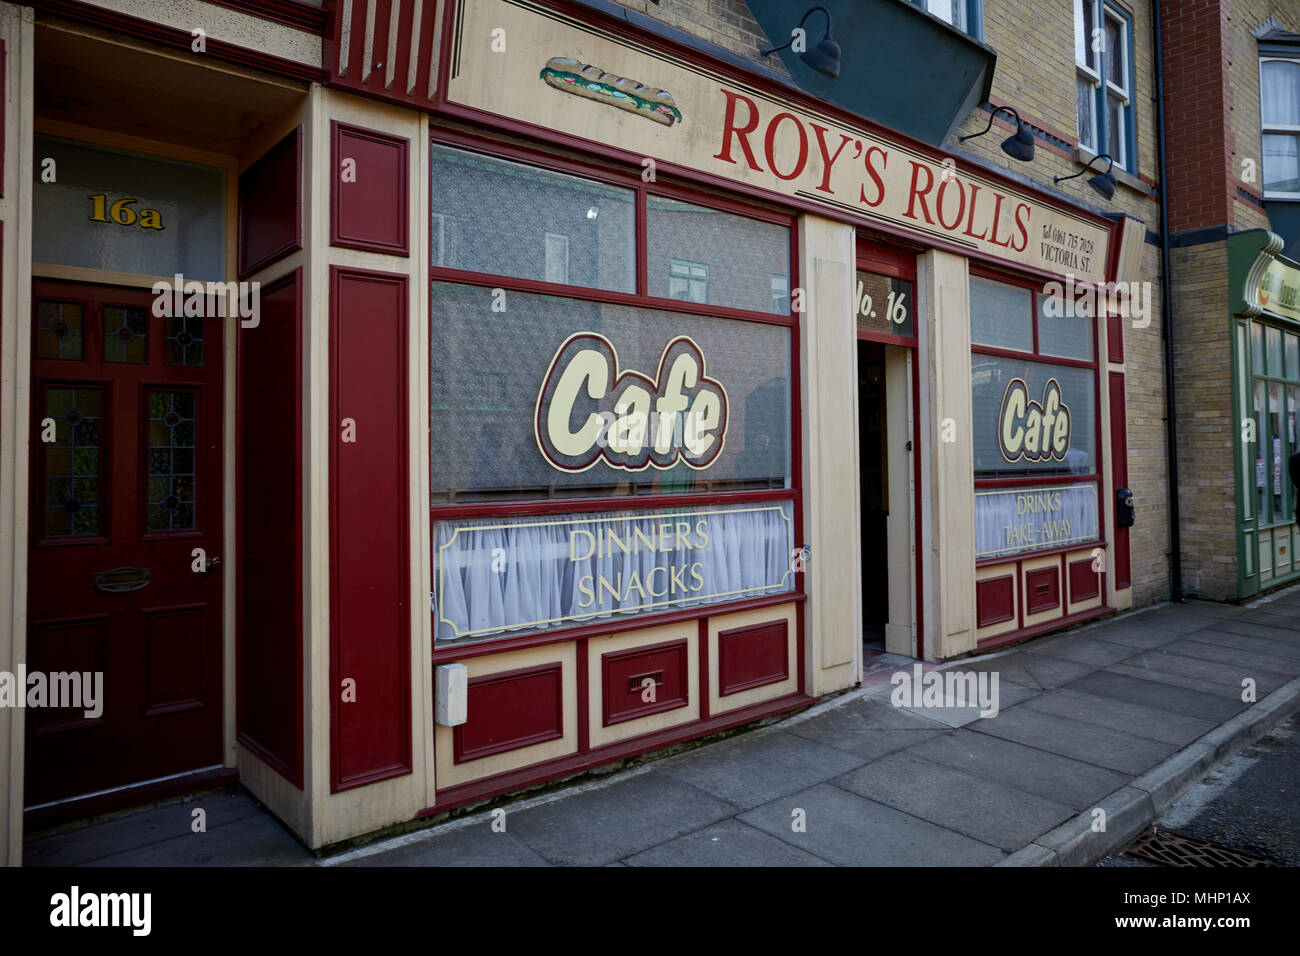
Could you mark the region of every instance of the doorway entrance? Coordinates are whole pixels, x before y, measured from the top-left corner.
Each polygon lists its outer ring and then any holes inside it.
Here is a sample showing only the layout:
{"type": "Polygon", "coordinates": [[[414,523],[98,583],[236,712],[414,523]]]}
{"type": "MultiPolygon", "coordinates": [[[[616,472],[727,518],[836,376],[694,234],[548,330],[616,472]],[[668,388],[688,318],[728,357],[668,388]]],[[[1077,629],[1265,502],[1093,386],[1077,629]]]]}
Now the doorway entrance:
{"type": "Polygon", "coordinates": [[[25,806],[28,810],[221,764],[223,661],[220,551],[222,536],[222,320],[153,315],[153,295],[138,289],[33,281],[31,497],[28,579],[28,673],[80,675],[81,687],[99,699],[73,706],[32,708],[27,715],[25,806]]]}
{"type": "Polygon", "coordinates": [[[861,524],[863,643],[865,649],[884,652],[885,648],[885,632],[889,617],[889,568],[887,538],[888,501],[887,432],[884,346],[876,342],[858,341],[859,465],[861,524]]]}

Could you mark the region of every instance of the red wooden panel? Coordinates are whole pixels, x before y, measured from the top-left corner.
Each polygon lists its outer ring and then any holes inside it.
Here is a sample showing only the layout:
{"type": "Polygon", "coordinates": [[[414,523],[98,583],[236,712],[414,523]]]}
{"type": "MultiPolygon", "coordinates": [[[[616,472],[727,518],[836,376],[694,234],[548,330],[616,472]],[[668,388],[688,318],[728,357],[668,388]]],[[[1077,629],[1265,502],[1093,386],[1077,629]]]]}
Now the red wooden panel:
{"type": "Polygon", "coordinates": [[[144,609],[142,613],[145,629],[145,717],[202,707],[213,702],[204,700],[204,686],[202,642],[206,604],[185,607],[144,609]]]}
{"type": "Polygon", "coordinates": [[[454,729],[453,759],[457,764],[563,737],[563,699],[562,664],[556,663],[472,678],[468,683],[468,721],[454,729]]]}
{"type": "Polygon", "coordinates": [[[1014,577],[1009,574],[1000,577],[977,580],[977,627],[983,627],[1015,619],[1014,586],[1014,577]]]}
{"type": "Polygon", "coordinates": [[[649,646],[602,654],[603,727],[685,706],[689,699],[688,674],[688,641],[682,640],[649,646]],[[647,677],[655,681],[653,701],[644,700],[642,683],[647,677]]]}
{"type": "Polygon", "coordinates": [[[303,784],[302,563],[301,368],[302,269],[261,290],[260,325],[238,335],[237,412],[238,429],[237,474],[238,531],[237,731],[240,742],[301,789],[303,784]]]}
{"type": "Polygon", "coordinates": [[[298,127],[241,175],[239,181],[239,203],[238,246],[239,274],[242,279],[302,247],[301,202],[301,127],[298,127]]]}
{"type": "MultiPolygon", "coordinates": [[[[1115,490],[1128,487],[1126,425],[1127,421],[1125,401],[1125,380],[1123,372],[1110,372],[1109,376],[1112,483],[1115,490]]],[[[1119,589],[1131,587],[1130,529],[1115,527],[1114,563],[1115,587],[1119,589]]],[[[1108,511],[1113,515],[1116,510],[1112,507],[1108,511]]]]}
{"type": "Polygon", "coordinates": [[[332,789],[336,791],[411,772],[411,733],[408,548],[407,359],[407,276],[332,267],[330,332],[331,380],[330,508],[331,554],[332,789]],[[355,701],[342,701],[343,680],[354,681],[355,701]],[[344,421],[351,423],[352,433],[345,436],[344,421]]]}
{"type": "Polygon", "coordinates": [[[1069,563],[1069,599],[1072,604],[1097,597],[1100,592],[1100,572],[1092,570],[1092,559],[1087,558],[1069,563]]]}
{"type": "Polygon", "coordinates": [[[1119,364],[1124,362],[1123,319],[1121,315],[1108,315],[1107,320],[1107,328],[1108,360],[1112,363],[1119,364]]]}
{"type": "MultiPolygon", "coordinates": [[[[28,673],[39,671],[48,675],[58,672],[83,674],[104,673],[108,632],[108,615],[102,614],[91,617],[34,622],[31,631],[31,643],[28,660],[28,673]]],[[[27,711],[27,720],[36,735],[45,735],[101,725],[105,723],[104,718],[85,718],[86,707],[74,708],[35,707],[27,711]]],[[[29,688],[25,685],[15,687],[16,693],[26,698],[29,688]]]]}
{"type": "Polygon", "coordinates": [[[406,256],[408,252],[408,165],[409,143],[406,139],[336,122],[332,123],[333,165],[331,199],[331,241],[332,245],[406,256]],[[342,164],[348,160],[355,164],[345,180],[342,164]]]}
{"type": "Polygon", "coordinates": [[[1060,606],[1060,570],[1054,566],[1028,571],[1025,575],[1025,591],[1026,613],[1031,615],[1060,606]]]}
{"type": "Polygon", "coordinates": [[[783,620],[756,625],[736,628],[720,632],[718,636],[718,658],[719,696],[725,696],[755,687],[783,681],[789,677],[788,636],[787,622],[783,620]]]}

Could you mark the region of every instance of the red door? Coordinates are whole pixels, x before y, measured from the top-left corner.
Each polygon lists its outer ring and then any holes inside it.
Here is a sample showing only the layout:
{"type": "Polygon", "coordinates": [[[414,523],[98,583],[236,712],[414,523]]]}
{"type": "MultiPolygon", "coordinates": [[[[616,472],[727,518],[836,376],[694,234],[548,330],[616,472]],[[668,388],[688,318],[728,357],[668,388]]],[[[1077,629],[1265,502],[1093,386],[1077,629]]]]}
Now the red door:
{"type": "Polygon", "coordinates": [[[100,714],[92,706],[27,709],[26,806],[31,807],[222,763],[222,602],[220,564],[195,572],[193,550],[203,548],[208,564],[219,558],[221,541],[221,319],[155,317],[148,292],[94,286],[37,282],[33,286],[31,529],[28,577],[28,673],[101,673],[100,714]]]}

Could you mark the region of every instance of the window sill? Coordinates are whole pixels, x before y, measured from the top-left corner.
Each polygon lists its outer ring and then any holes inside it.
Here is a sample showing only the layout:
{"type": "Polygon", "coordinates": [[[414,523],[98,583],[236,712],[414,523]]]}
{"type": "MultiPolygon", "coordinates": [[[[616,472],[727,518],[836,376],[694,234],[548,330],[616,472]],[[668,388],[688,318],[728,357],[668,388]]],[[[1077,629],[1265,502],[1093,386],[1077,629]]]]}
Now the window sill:
{"type": "MultiPolygon", "coordinates": [[[[1111,170],[1118,183],[1136,191],[1145,196],[1151,195],[1155,190],[1132,173],[1115,164],[1111,170]]],[[[1097,154],[1082,146],[1076,148],[1075,158],[1078,163],[1085,166],[1095,158],[1097,154]]],[[[1101,169],[1095,169],[1098,173],[1101,169]]]]}

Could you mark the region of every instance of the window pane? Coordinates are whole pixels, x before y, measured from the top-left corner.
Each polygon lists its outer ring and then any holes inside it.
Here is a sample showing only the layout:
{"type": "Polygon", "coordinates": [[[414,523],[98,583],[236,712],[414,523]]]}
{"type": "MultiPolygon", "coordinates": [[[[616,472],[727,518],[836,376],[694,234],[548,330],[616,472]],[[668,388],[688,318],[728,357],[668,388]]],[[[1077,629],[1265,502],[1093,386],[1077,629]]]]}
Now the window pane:
{"type": "Polygon", "coordinates": [[[1268,374],[1277,377],[1282,377],[1283,371],[1282,332],[1278,329],[1267,325],[1266,330],[1266,339],[1268,374]]]}
{"type": "Polygon", "coordinates": [[[1047,295],[1040,294],[1038,298],[1039,306],[1038,332],[1039,338],[1039,351],[1043,354],[1092,361],[1094,353],[1094,321],[1092,316],[1080,315],[1082,310],[1078,304],[1072,311],[1061,306],[1065,303],[1057,303],[1047,295]]]}
{"type": "Polygon", "coordinates": [[[1096,472],[1095,374],[1092,370],[974,353],[972,363],[974,469],[976,478],[1092,474],[1096,472]]]}
{"type": "Polygon", "coordinates": [[[432,169],[432,262],[438,266],[544,281],[562,281],[579,286],[631,293],[635,291],[635,204],[633,191],[563,174],[444,147],[434,147],[432,169]]]}
{"type": "Polygon", "coordinates": [[[726,506],[707,505],[657,509],[640,504],[635,509],[508,518],[499,517],[440,520],[435,524],[433,545],[436,640],[463,643],[525,631],[542,631],[589,621],[658,610],[669,610],[792,591],[793,507],[789,500],[726,506]]]}
{"type": "MultiPolygon", "coordinates": [[[[1247,344],[1246,323],[1239,321],[1236,325],[1237,344],[1236,365],[1236,378],[1239,408],[1244,412],[1250,403],[1249,393],[1251,380],[1246,369],[1247,344]]],[[[1241,442],[1241,449],[1240,473],[1242,477],[1242,519],[1249,519],[1253,518],[1254,498],[1249,489],[1249,476],[1251,472],[1251,459],[1258,446],[1258,437],[1252,442],[1241,442]]]]}
{"type": "Polygon", "coordinates": [[[105,359],[110,362],[148,363],[147,336],[148,315],[144,308],[105,306],[104,314],[105,359]]]}
{"type": "Polygon", "coordinates": [[[204,363],[204,336],[203,321],[202,317],[186,316],[177,316],[166,318],[165,363],[172,366],[202,367],[204,363]]]}
{"type": "Polygon", "coordinates": [[[1256,379],[1253,400],[1253,413],[1256,423],[1258,442],[1256,446],[1256,468],[1255,481],[1260,521],[1270,521],[1270,504],[1266,483],[1267,464],[1265,455],[1269,444],[1267,426],[1264,410],[1265,400],[1265,382],[1256,379]]]}
{"type": "Polygon", "coordinates": [[[1277,60],[1261,61],[1261,111],[1264,125],[1300,125],[1300,62],[1277,60]]]}
{"type": "Polygon", "coordinates": [[[973,276],[970,280],[971,343],[1028,352],[1033,352],[1032,304],[1029,290],[973,276]]]}
{"type": "Polygon", "coordinates": [[[1266,191],[1291,192],[1300,192],[1300,138],[1292,134],[1266,134],[1262,136],[1263,144],[1263,171],[1264,187],[1266,191]]]}
{"type": "Polygon", "coordinates": [[[1095,14],[1095,0],[1075,0],[1076,56],[1076,61],[1095,70],[1097,66],[1097,54],[1093,37],[1093,31],[1096,27],[1095,14]]]}
{"type": "Polygon", "coordinates": [[[1284,498],[1283,479],[1286,464],[1283,460],[1282,437],[1283,424],[1282,385],[1273,382],[1268,388],[1269,412],[1269,461],[1270,465],[1269,498],[1272,508],[1272,521],[1286,521],[1284,498]]]}
{"type": "Polygon", "coordinates": [[[775,312],[775,304],[770,293],[772,276],[789,276],[789,231],[787,227],[649,194],[647,198],[648,295],[687,299],[673,290],[681,289],[671,265],[675,259],[699,265],[708,281],[698,287],[706,297],[689,301],[761,312],[775,312]]]}
{"type": "Polygon", "coordinates": [[[965,21],[964,12],[965,0],[927,0],[926,6],[929,12],[939,18],[961,29],[965,29],[965,21]]]}
{"type": "Polygon", "coordinates": [[[1251,326],[1252,346],[1252,360],[1253,366],[1252,370],[1255,375],[1262,375],[1267,374],[1267,366],[1265,362],[1264,349],[1263,326],[1253,322],[1251,326]]]}
{"type": "Polygon", "coordinates": [[[434,282],[431,297],[430,371],[431,500],[435,503],[597,495],[782,488],[790,487],[790,329],[784,327],[512,291],[506,313],[493,313],[491,289],[434,282]],[[716,458],[687,456],[693,437],[716,458]],[[695,436],[690,416],[706,412],[713,405],[695,436]]]}
{"type": "Polygon", "coordinates": [[[82,307],[80,303],[40,300],[38,306],[38,340],[37,357],[44,359],[81,359],[83,355],[82,324],[82,307]]]}
{"type": "Polygon", "coordinates": [[[1287,333],[1285,343],[1286,362],[1285,371],[1285,376],[1289,379],[1300,381],[1300,338],[1293,334],[1287,333]]]}
{"type": "Polygon", "coordinates": [[[1077,100],[1078,134],[1081,145],[1091,150],[1096,151],[1094,107],[1096,88],[1091,81],[1083,77],[1079,77],[1077,81],[1077,100]]]}
{"type": "Polygon", "coordinates": [[[857,329],[861,332],[872,332],[892,335],[915,336],[914,307],[914,286],[910,281],[858,270],[856,288],[857,329]]]}
{"type": "Polygon", "coordinates": [[[1128,165],[1126,146],[1125,108],[1121,99],[1111,92],[1107,94],[1108,109],[1108,151],[1117,166],[1123,167],[1128,165]]]}
{"type": "Polygon", "coordinates": [[[93,535],[99,532],[99,485],[101,473],[101,390],[97,388],[49,387],[45,394],[45,416],[55,420],[55,441],[44,444],[44,534],[49,535],[93,535]]]}
{"type": "Polygon", "coordinates": [[[1107,75],[1109,80],[1122,88],[1127,89],[1124,73],[1124,55],[1122,22],[1108,15],[1106,19],[1106,32],[1104,49],[1107,65],[1107,75]]]}
{"type": "Polygon", "coordinates": [[[196,483],[196,396],[195,392],[151,390],[148,394],[147,505],[147,527],[149,531],[190,530],[195,529],[196,483]]]}

